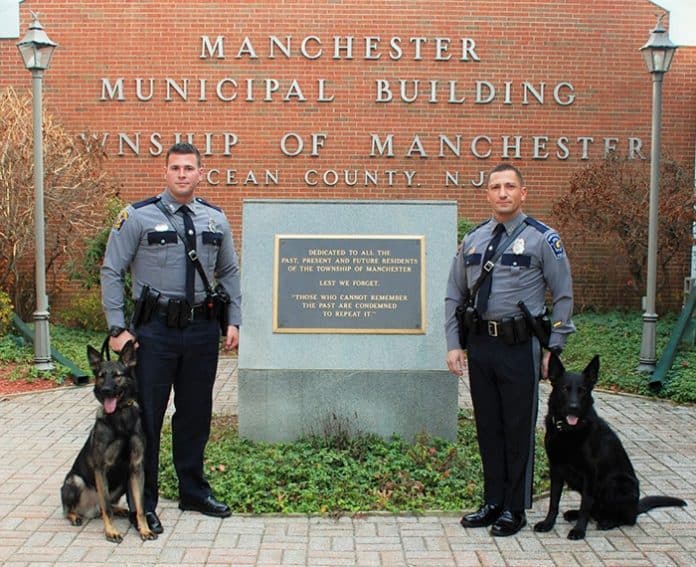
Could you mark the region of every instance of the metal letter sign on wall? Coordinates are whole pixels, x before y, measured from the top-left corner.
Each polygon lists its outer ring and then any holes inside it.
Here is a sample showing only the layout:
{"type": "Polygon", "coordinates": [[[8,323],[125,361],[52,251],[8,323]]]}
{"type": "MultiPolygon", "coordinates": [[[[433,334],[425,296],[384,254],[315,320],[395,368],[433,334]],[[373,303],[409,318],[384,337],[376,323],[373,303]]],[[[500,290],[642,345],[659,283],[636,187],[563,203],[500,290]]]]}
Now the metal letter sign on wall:
{"type": "Polygon", "coordinates": [[[277,333],[330,333],[425,334],[425,236],[275,235],[273,313],[273,331],[277,333]]]}

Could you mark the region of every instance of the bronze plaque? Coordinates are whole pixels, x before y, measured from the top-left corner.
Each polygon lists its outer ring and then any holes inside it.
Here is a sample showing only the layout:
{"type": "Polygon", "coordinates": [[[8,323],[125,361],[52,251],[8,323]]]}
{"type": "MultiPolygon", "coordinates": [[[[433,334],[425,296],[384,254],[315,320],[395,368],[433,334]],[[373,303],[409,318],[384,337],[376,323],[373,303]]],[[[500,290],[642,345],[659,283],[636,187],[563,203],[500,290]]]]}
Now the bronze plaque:
{"type": "Polygon", "coordinates": [[[275,333],[360,333],[425,334],[425,255],[424,236],[280,235],[276,235],[274,261],[273,329],[275,333]]]}

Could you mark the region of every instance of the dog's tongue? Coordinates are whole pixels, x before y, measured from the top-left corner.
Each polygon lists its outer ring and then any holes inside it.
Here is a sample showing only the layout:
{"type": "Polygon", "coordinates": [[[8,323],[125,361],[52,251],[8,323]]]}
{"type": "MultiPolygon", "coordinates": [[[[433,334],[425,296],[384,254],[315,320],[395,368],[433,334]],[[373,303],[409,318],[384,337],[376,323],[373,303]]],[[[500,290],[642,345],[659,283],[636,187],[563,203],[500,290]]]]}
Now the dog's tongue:
{"type": "Polygon", "coordinates": [[[117,402],[117,398],[111,397],[109,397],[104,400],[103,404],[104,410],[107,414],[111,414],[112,413],[116,410],[117,402]]]}
{"type": "Polygon", "coordinates": [[[572,415],[568,415],[566,418],[567,423],[571,426],[575,426],[578,422],[579,418],[576,416],[572,415]]]}

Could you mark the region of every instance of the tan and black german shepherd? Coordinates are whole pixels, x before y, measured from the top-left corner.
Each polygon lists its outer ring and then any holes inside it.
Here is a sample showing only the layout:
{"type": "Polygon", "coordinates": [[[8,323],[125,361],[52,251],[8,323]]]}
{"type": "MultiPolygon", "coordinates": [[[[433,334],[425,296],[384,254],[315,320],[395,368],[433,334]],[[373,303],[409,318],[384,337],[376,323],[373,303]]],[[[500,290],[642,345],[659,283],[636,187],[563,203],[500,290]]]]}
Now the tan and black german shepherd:
{"type": "Polygon", "coordinates": [[[129,341],[122,350],[117,361],[105,360],[103,355],[91,346],[87,347],[88,359],[95,376],[94,395],[101,404],[96,417],[96,421],[85,444],[78,455],[62,486],[61,495],[64,513],[73,525],[80,526],[86,518],[93,518],[100,514],[103,521],[106,539],[119,544],[124,538],[112,523],[113,514],[127,516],[129,511],[117,505],[121,497],[129,490],[135,506],[138,530],[143,540],[157,539],[157,535],[150,530],[144,515],[143,502],[144,469],[143,462],[145,443],[139,408],[136,399],[136,384],[134,372],[136,361],[134,344],[129,341]]]}

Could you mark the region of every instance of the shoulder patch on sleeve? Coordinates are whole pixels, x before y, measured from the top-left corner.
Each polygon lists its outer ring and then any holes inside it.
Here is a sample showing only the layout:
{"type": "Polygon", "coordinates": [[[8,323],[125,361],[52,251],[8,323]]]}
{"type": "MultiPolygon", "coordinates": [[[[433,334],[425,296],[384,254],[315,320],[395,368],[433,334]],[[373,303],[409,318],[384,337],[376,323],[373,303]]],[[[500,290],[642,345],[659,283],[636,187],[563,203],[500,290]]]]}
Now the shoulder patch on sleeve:
{"type": "Polygon", "coordinates": [[[204,199],[200,197],[196,197],[195,200],[199,203],[214,209],[218,211],[222,211],[222,209],[208,202],[204,199]]]}
{"type": "Polygon", "coordinates": [[[556,256],[557,257],[562,257],[565,252],[559,235],[554,231],[550,230],[545,237],[546,241],[549,245],[556,256]]]}
{"type": "Polygon", "coordinates": [[[120,231],[120,230],[128,218],[128,211],[127,209],[123,209],[119,214],[115,220],[113,225],[113,229],[120,231]]]}
{"type": "Polygon", "coordinates": [[[159,196],[155,196],[135,203],[131,206],[135,209],[138,209],[148,205],[153,204],[159,201],[162,198],[159,196]]]}
{"type": "Polygon", "coordinates": [[[527,216],[524,221],[526,223],[530,226],[534,228],[543,234],[550,230],[550,227],[530,216],[527,216]]]}

